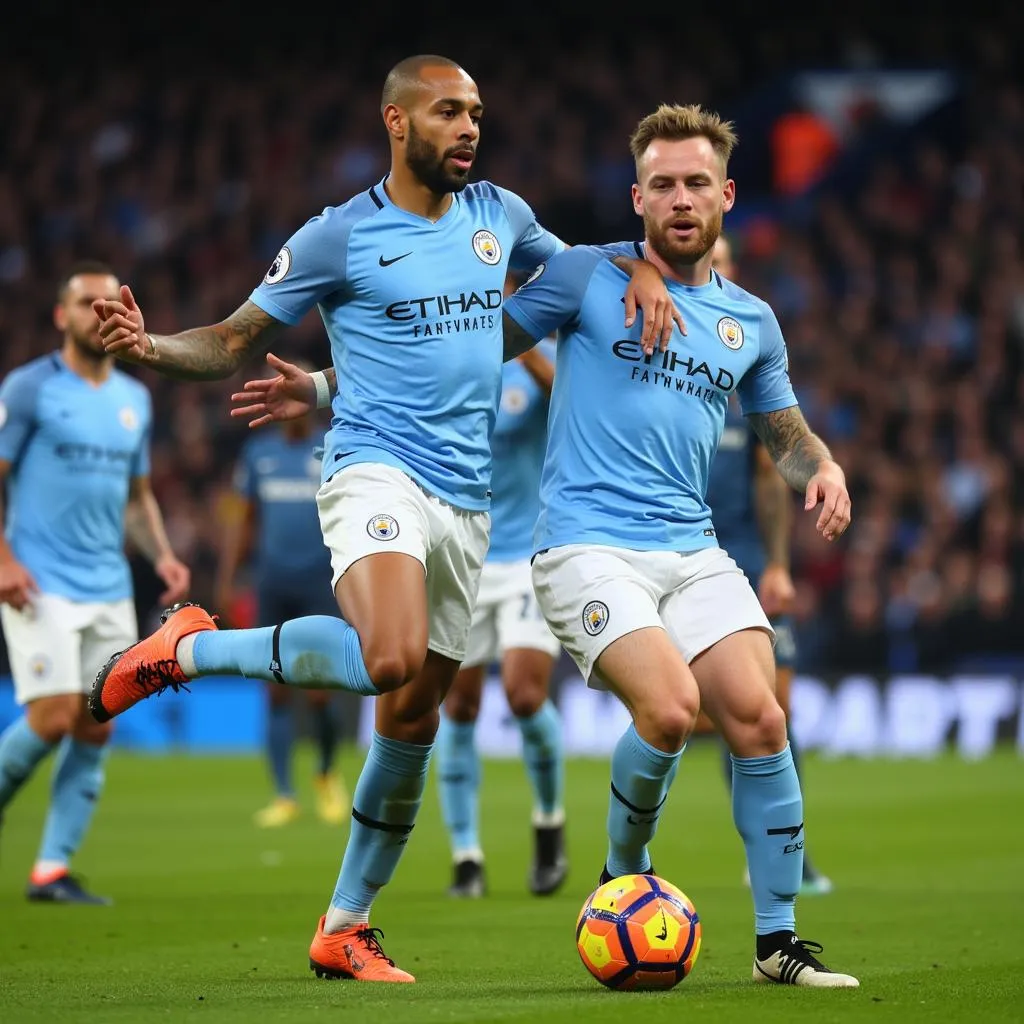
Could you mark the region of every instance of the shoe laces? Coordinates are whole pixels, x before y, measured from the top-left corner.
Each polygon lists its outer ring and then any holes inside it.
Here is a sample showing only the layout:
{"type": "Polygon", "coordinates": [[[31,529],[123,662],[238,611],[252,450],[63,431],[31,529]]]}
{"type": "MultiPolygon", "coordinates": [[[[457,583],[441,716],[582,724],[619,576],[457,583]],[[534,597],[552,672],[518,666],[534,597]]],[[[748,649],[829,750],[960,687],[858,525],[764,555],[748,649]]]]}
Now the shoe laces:
{"type": "Polygon", "coordinates": [[[811,954],[821,954],[824,948],[819,942],[794,938],[791,943],[781,951],[783,955],[799,960],[818,970],[828,971],[827,967],[819,961],[811,954]]]}
{"type": "Polygon", "coordinates": [[[160,695],[168,686],[176,693],[181,689],[190,692],[185,684],[175,678],[175,672],[179,666],[175,659],[163,659],[139,666],[136,673],[136,682],[148,697],[155,693],[160,695]]]}
{"type": "Polygon", "coordinates": [[[382,929],[366,927],[356,931],[356,938],[364,943],[369,953],[378,958],[385,960],[389,966],[394,967],[395,965],[394,961],[385,954],[380,941],[385,937],[382,929]]]}

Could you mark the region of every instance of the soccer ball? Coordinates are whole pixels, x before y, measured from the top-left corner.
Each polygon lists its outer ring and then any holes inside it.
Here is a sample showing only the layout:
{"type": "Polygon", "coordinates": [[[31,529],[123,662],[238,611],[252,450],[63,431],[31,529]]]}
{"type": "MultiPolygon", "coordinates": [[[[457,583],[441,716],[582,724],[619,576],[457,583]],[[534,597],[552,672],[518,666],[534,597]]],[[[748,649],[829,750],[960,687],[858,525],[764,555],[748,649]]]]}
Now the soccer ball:
{"type": "Polygon", "coordinates": [[[701,943],[701,924],[693,904],[682,891],[662,878],[652,875],[638,874],[618,877],[600,886],[588,897],[579,914],[576,925],[577,948],[584,965],[595,978],[607,987],[626,990],[666,989],[675,986],[689,974],[698,956],[701,943]]]}

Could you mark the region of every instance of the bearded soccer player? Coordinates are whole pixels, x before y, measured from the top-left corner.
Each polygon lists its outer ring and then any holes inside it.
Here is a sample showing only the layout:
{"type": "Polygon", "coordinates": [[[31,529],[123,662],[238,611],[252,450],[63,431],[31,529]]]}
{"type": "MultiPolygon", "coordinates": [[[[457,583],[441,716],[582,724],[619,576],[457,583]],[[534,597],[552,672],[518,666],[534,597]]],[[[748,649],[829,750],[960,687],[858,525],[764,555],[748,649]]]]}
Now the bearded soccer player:
{"type": "Polygon", "coordinates": [[[732,751],[734,822],[745,846],[755,913],[754,981],[817,987],[856,987],[857,979],[831,970],[815,957],[821,945],[798,938],[794,909],[802,874],[804,823],[801,790],[787,739],[786,717],[774,694],[773,630],[745,576],[721,547],[705,496],[709,466],[721,436],[729,397],[738,394],[744,412],[787,483],[804,496],[804,509],[822,505],[816,526],[826,541],[837,539],[850,523],[850,501],[843,472],[804,421],[789,381],[784,339],[770,306],[712,271],[712,248],[736,194],[726,166],[736,140],[731,124],[697,106],[663,106],[640,121],[630,141],[638,179],[631,192],[635,211],[643,218],[645,237],[635,248],[662,271],[676,300],[686,305],[690,330],[664,352],[646,353],[635,330],[623,332],[615,313],[624,279],[599,251],[582,246],[556,256],[505,304],[506,338],[519,326],[523,349],[557,330],[559,338],[533,565],[535,593],[546,620],[591,685],[613,691],[633,718],[612,754],[607,855],[601,879],[654,871],[648,847],[701,706],[732,751]]]}
{"type": "MultiPolygon", "coordinates": [[[[398,63],[384,81],[381,112],[392,150],[387,177],[339,207],[330,207],[291,236],[248,301],[224,321],[171,336],[149,335],[130,288],[122,289],[121,300],[97,303],[106,350],[169,375],[193,379],[225,379],[317,306],[330,339],[334,367],[299,380],[300,407],[328,404],[338,383],[317,500],[323,537],[331,552],[338,616],[308,616],[260,629],[218,631],[210,614],[195,605],[169,609],[159,631],[111,659],[97,677],[90,704],[97,720],[107,720],[154,693],[206,675],[238,674],[301,687],[334,687],[377,697],[374,735],[352,799],[352,825],[335,892],[315,931],[308,959],[319,977],[410,983],[414,978],[387,957],[369,920],[371,904],[395,871],[420,807],[442,700],[463,658],[488,538],[491,463],[489,439],[497,408],[504,348],[501,311],[506,273],[529,271],[565,247],[517,195],[486,181],[469,184],[484,109],[475,83],[459,65],[444,57],[423,54],[398,63]]],[[[658,271],[634,259],[628,264],[640,283],[626,291],[626,311],[642,308],[645,345],[667,340],[677,314],[658,271]]],[[[254,391],[257,424],[278,417],[254,391]]]]}

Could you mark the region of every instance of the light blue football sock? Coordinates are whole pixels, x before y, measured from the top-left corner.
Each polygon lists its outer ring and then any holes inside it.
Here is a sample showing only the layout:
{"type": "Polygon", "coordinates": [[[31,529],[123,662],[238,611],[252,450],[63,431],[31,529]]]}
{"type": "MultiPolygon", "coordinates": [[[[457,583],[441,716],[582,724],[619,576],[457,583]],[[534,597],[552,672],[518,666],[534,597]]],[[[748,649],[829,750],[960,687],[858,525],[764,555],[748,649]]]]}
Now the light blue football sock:
{"type": "Polygon", "coordinates": [[[288,705],[271,705],[268,712],[267,735],[267,752],[276,795],[280,797],[295,798],[292,775],[293,727],[293,709],[288,705]]]}
{"type": "Polygon", "coordinates": [[[656,832],[658,819],[683,750],[670,754],[657,749],[644,740],[631,723],[617,743],[611,758],[611,790],[607,825],[609,842],[607,868],[613,877],[651,870],[651,861],[647,846],[656,832]]]}
{"type": "Polygon", "coordinates": [[[443,821],[448,832],[453,857],[458,860],[461,855],[472,854],[478,856],[481,850],[478,817],[481,770],[479,754],[475,742],[475,722],[454,722],[442,710],[434,754],[437,767],[438,790],[443,821]]]}
{"type": "Polygon", "coordinates": [[[105,764],[109,747],[86,743],[67,737],[57,755],[52,782],[51,799],[37,860],[67,864],[79,848],[92,821],[105,780],[105,764]]]}
{"type": "Polygon", "coordinates": [[[800,888],[803,868],[803,806],[799,780],[788,743],[780,753],[754,758],[733,758],[733,817],[745,846],[755,913],[756,933],[760,935],[782,930],[795,931],[795,900],[800,888]]]}
{"type": "Polygon", "coordinates": [[[359,637],[355,629],[339,617],[315,615],[291,620],[279,626],[239,630],[205,630],[195,634],[192,656],[197,675],[229,674],[280,682],[298,687],[343,689],[365,695],[377,695],[378,691],[369,676],[362,655],[359,637]]]}
{"type": "Polygon", "coordinates": [[[515,718],[521,732],[524,763],[533,789],[535,809],[546,815],[562,810],[564,779],[564,761],[561,720],[557,707],[548,699],[532,716],[515,718]]]}
{"type": "Polygon", "coordinates": [[[41,738],[31,727],[26,716],[22,714],[8,725],[0,736],[0,814],[24,783],[29,779],[39,763],[56,745],[41,738]]]}
{"type": "Polygon", "coordinates": [[[371,905],[378,892],[392,877],[413,828],[425,786],[432,746],[413,744],[386,738],[374,732],[369,750],[353,796],[351,829],[331,907],[367,921],[371,905]]]}

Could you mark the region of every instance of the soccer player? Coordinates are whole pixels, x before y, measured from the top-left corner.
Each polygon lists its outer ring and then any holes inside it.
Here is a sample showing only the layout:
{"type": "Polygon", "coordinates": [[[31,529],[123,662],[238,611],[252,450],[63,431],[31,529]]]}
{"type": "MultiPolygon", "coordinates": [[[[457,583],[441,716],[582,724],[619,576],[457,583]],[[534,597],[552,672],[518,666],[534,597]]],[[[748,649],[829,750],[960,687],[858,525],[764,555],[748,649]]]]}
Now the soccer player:
{"type": "MultiPolygon", "coordinates": [[[[323,436],[312,413],[255,435],[244,444],[235,468],[232,499],[217,568],[216,602],[222,613],[232,606],[237,572],[251,549],[258,624],[265,626],[306,615],[335,615],[337,607],[331,591],[331,559],[321,534],[315,501],[322,465],[313,444],[323,436]]],[[[272,801],[256,813],[254,821],[261,828],[281,827],[297,819],[301,812],[292,779],[294,724],[293,689],[268,682],[267,756],[276,793],[272,801]]],[[[344,783],[334,766],[339,737],[329,689],[304,690],[317,750],[317,771],[314,781],[317,815],[328,824],[342,824],[350,805],[344,783]]]]}
{"type": "Polygon", "coordinates": [[[699,107],[664,105],[640,121],[630,141],[638,178],[631,195],[646,232],[638,249],[661,270],[678,300],[685,302],[691,330],[664,352],[645,354],[634,330],[623,332],[616,316],[623,278],[599,251],[579,246],[555,257],[505,304],[506,337],[515,348],[511,323],[520,325],[521,348],[560,331],[533,566],[535,593],[547,621],[591,685],[611,689],[629,709],[633,721],[612,753],[607,859],[601,880],[653,870],[648,847],[701,705],[732,751],[734,821],[746,848],[755,913],[754,980],[814,987],[854,987],[856,978],[828,970],[815,956],[821,946],[797,938],[794,903],[801,883],[804,835],[801,789],[787,740],[785,715],[774,694],[773,631],[748,581],[719,544],[705,494],[709,466],[721,436],[729,397],[734,393],[786,482],[804,496],[804,509],[822,505],[816,527],[829,542],[842,534],[850,522],[850,500],[842,470],[806,424],[789,382],[784,340],[771,307],[711,270],[712,248],[736,194],[726,166],[736,139],[731,124],[699,107]]]}
{"type": "MultiPolygon", "coordinates": [[[[777,470],[767,450],[745,420],[734,397],[729,401],[723,433],[710,469],[706,502],[712,511],[718,540],[751,582],[756,581],[759,600],[775,632],[775,657],[776,697],[789,722],[791,685],[796,662],[796,640],[790,615],[796,592],[790,572],[789,543],[792,512],[790,489],[777,470]]],[[[722,277],[737,282],[737,270],[728,238],[720,234],[712,249],[712,268],[722,277]]],[[[800,894],[821,895],[832,891],[832,881],[814,868],[805,846],[800,894]]],[[[725,778],[731,789],[733,773],[731,757],[725,747],[725,778]]],[[[794,737],[789,733],[790,749],[798,775],[802,772],[794,737]]]]}
{"type": "Polygon", "coordinates": [[[88,712],[85,698],[111,649],[129,646],[138,636],[130,570],[124,549],[125,535],[149,558],[166,587],[162,601],[178,601],[188,593],[190,571],[173,555],[149,481],[150,396],[143,385],[114,367],[99,337],[94,301],[117,299],[119,282],[108,265],[88,260],[74,265],[58,287],[52,318],[63,337],[62,347],[11,372],[0,385],[0,479],[6,482],[5,533],[0,542],[0,612],[17,702],[25,711],[0,734],[0,815],[48,753],[57,750],[51,794],[41,845],[26,889],[29,901],[107,905],[111,900],[89,892],[68,869],[90,826],[103,786],[111,724],[98,724],[88,712]]]}
{"type": "Polygon", "coordinates": [[[533,792],[534,855],[528,878],[529,889],[536,895],[550,895],[564,883],[568,867],[564,849],[564,762],[560,717],[549,697],[550,676],[561,647],[542,618],[534,597],[529,560],[532,550],[532,536],[539,506],[539,485],[545,445],[548,403],[554,372],[554,343],[548,339],[503,367],[500,405],[491,442],[493,460],[490,546],[483,568],[465,659],[443,705],[435,752],[440,800],[454,861],[450,895],[470,898],[484,895],[485,877],[478,825],[480,759],[474,737],[487,665],[500,661],[503,686],[510,709],[521,732],[523,756],[533,792]]]}
{"type": "MultiPolygon", "coordinates": [[[[317,500],[340,616],[308,616],[266,628],[218,631],[206,611],[193,605],[169,609],[159,631],[110,661],[98,675],[89,704],[98,720],[107,720],[161,689],[209,674],[239,674],[304,687],[322,685],[377,696],[374,735],[353,796],[351,829],[336,888],[310,947],[310,966],[321,976],[387,982],[414,981],[388,958],[368,921],[372,900],[393,875],[418,813],[442,700],[462,660],[488,538],[491,465],[489,439],[501,388],[503,284],[508,271],[529,271],[565,246],[539,224],[523,199],[488,182],[469,184],[484,111],[476,85],[462,68],[445,57],[422,55],[400,61],[385,80],[381,109],[391,148],[390,172],[380,183],[309,221],[289,239],[248,301],[224,321],[171,336],[149,335],[130,288],[122,288],[121,300],[97,303],[106,350],[161,372],[193,379],[226,378],[317,305],[330,338],[334,366],[327,373],[301,374],[303,401],[286,394],[304,412],[311,392],[325,406],[339,380],[345,384],[334,400],[317,500]]],[[[678,315],[658,271],[633,260],[636,281],[626,292],[626,321],[641,307],[644,344],[666,343],[678,315]]]]}

